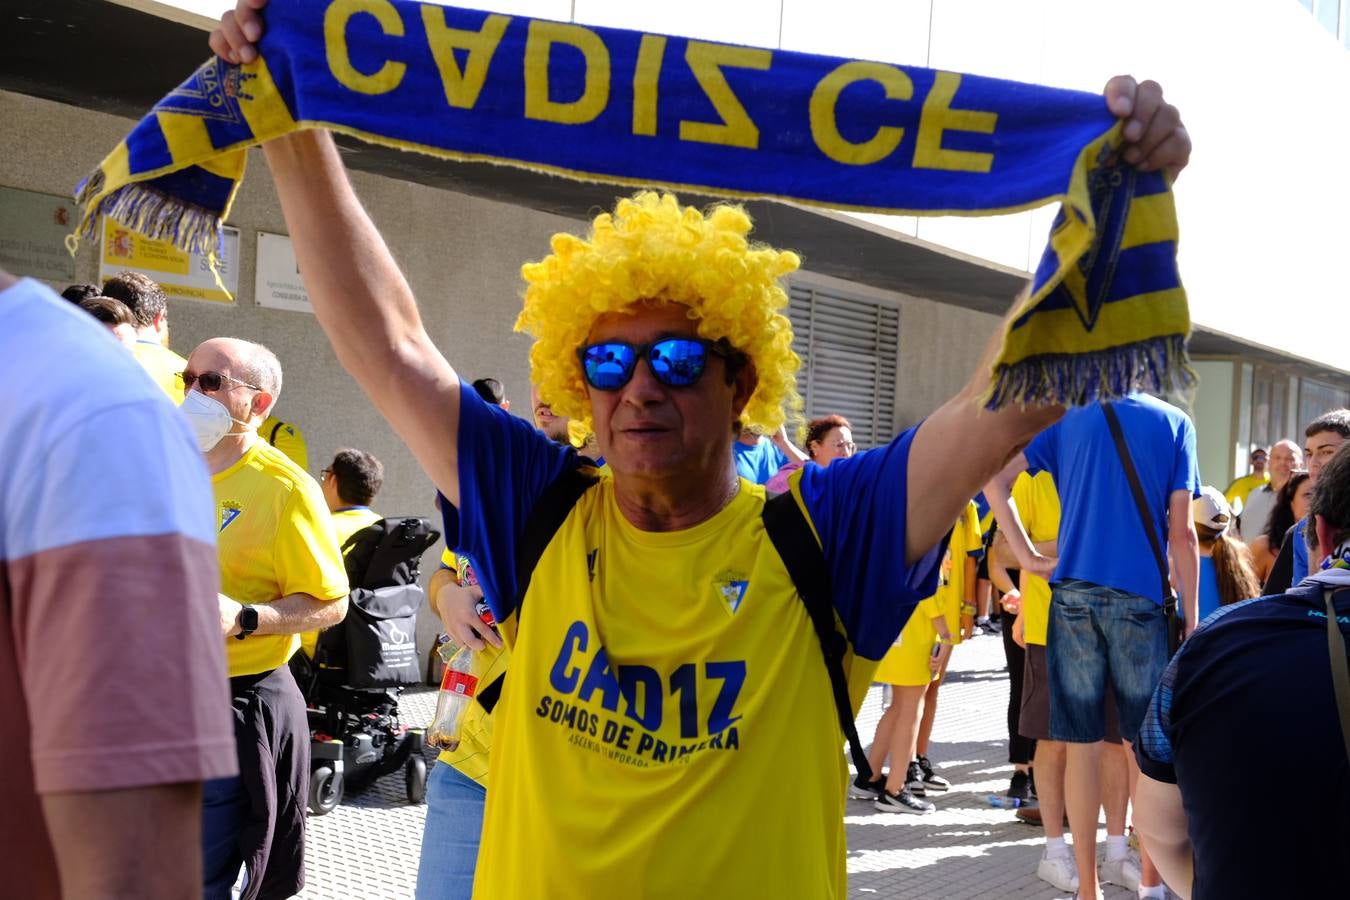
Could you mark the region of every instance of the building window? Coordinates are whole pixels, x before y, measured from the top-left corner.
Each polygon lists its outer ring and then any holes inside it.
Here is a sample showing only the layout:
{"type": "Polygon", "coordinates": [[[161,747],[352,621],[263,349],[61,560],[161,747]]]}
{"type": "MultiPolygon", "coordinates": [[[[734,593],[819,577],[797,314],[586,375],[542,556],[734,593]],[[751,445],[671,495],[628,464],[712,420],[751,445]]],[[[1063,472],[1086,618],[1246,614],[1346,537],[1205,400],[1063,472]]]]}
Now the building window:
{"type": "Polygon", "coordinates": [[[894,436],[899,345],[899,310],[896,305],[822,289],[796,280],[791,284],[789,316],[795,329],[793,347],[803,362],[797,380],[808,420],[830,414],[839,414],[851,421],[854,440],[861,449],[885,444],[894,436]]]}
{"type": "Polygon", "coordinates": [[[1253,373],[1251,399],[1251,445],[1269,447],[1276,441],[1287,437],[1287,404],[1289,396],[1288,376],[1277,370],[1263,366],[1256,366],[1253,373]]]}
{"type": "Polygon", "coordinates": [[[1350,407],[1350,392],[1336,387],[1304,378],[1301,382],[1299,394],[1299,423],[1300,433],[1295,439],[1302,443],[1302,429],[1314,419],[1326,412],[1340,408],[1350,407]]]}

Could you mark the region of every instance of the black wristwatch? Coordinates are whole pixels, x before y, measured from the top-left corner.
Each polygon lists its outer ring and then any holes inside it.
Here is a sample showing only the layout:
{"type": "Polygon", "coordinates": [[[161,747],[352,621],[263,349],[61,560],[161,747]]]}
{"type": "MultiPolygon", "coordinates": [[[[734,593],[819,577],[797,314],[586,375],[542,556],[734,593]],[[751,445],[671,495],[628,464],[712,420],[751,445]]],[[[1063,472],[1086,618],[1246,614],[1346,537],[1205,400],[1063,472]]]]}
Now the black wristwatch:
{"type": "Polygon", "coordinates": [[[259,624],[259,618],[257,609],[249,605],[242,606],[238,616],[238,622],[240,629],[239,633],[234,636],[237,640],[242,640],[256,631],[259,624]]]}

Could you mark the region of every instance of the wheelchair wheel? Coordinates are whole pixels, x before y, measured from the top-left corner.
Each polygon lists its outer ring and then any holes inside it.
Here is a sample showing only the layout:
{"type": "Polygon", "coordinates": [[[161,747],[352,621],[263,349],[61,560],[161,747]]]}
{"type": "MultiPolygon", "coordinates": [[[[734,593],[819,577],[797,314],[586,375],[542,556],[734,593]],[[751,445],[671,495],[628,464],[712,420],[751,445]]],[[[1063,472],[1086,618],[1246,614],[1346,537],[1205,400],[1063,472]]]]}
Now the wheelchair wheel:
{"type": "Polygon", "coordinates": [[[325,815],[338,806],[342,798],[344,789],[343,776],[334,772],[332,767],[325,764],[317,767],[312,771],[308,802],[310,811],[315,815],[325,815]]]}
{"type": "Polygon", "coordinates": [[[408,758],[405,768],[405,779],[408,802],[415,805],[423,803],[426,794],[427,768],[425,759],[420,755],[413,755],[408,758]]]}

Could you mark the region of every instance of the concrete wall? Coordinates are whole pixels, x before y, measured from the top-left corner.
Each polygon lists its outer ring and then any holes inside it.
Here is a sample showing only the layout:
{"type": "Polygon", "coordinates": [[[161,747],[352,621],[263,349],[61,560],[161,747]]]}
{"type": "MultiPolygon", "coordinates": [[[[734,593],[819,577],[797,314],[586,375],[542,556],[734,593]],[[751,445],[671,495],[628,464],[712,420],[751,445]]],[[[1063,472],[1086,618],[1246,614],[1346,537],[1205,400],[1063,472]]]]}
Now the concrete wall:
{"type": "MultiPolygon", "coordinates": [[[[529,416],[527,339],[511,331],[520,303],[519,263],[546,255],[551,233],[582,226],[571,220],[397,180],[355,173],[353,182],[418,296],[428,331],[459,372],[468,379],[490,375],[503,381],[517,414],[529,416]]],[[[287,232],[264,159],[256,150],[228,223],[241,229],[238,293],[235,304],[170,300],[172,348],[186,355],[203,339],[226,334],[266,343],[280,356],[286,381],[276,412],[305,431],[312,474],[317,474],[340,446],[356,446],[375,453],[386,465],[386,484],[375,504],[379,512],[433,516],[433,489],[412,457],[339,364],[314,318],[308,314],[262,308],[253,303],[257,231],[287,232]]],[[[0,185],[65,196],[135,124],[128,120],[0,90],[0,185]]],[[[902,427],[918,421],[964,384],[997,318],[924,300],[877,291],[863,285],[803,273],[803,277],[832,283],[850,292],[885,298],[901,307],[901,353],[896,425],[902,427]]],[[[98,281],[97,241],[82,246],[76,260],[76,281],[98,281]]],[[[424,642],[435,632],[428,620],[419,631],[424,642]]]]}
{"type": "MultiPolygon", "coordinates": [[[[1197,361],[1193,364],[1199,379],[1190,410],[1197,432],[1197,448],[1202,482],[1224,490],[1236,475],[1234,469],[1235,463],[1233,414],[1234,410],[1235,364],[1228,360],[1197,361]]],[[[1241,459],[1245,465],[1245,453],[1241,459]]]]}

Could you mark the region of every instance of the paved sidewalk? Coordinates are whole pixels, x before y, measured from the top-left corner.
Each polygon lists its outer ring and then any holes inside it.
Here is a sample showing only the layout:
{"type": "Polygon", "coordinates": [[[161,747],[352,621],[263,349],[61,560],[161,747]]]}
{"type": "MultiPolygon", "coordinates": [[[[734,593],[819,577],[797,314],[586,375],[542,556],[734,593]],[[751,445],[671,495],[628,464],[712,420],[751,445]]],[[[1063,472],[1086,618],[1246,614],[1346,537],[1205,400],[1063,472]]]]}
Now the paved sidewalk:
{"type": "MultiPolygon", "coordinates": [[[[1042,841],[1041,829],[1016,822],[1011,811],[989,808],[985,796],[1005,790],[1011,770],[1006,761],[1005,719],[1007,682],[1000,639],[981,636],[956,649],[941,699],[930,757],[954,787],[947,795],[935,797],[938,811],[925,817],[876,812],[870,802],[847,802],[849,897],[921,900],[961,900],[965,898],[1067,898],[1034,876],[1042,841]]],[[[328,900],[356,898],[409,898],[413,893],[425,807],[407,804],[402,775],[397,773],[380,780],[360,795],[348,797],[333,814],[309,818],[308,885],[301,897],[328,900]]],[[[404,696],[403,720],[411,724],[426,724],[434,708],[435,691],[421,688],[404,696]]],[[[873,687],[859,716],[859,732],[869,742],[881,711],[881,690],[873,687]]],[[[1107,887],[1107,900],[1124,900],[1132,895],[1121,889],[1107,887]]]]}

